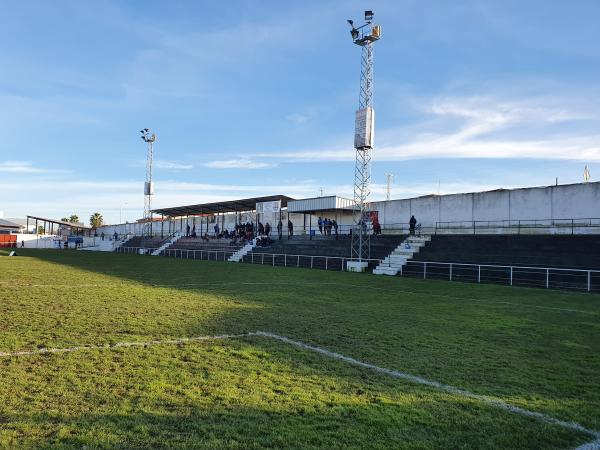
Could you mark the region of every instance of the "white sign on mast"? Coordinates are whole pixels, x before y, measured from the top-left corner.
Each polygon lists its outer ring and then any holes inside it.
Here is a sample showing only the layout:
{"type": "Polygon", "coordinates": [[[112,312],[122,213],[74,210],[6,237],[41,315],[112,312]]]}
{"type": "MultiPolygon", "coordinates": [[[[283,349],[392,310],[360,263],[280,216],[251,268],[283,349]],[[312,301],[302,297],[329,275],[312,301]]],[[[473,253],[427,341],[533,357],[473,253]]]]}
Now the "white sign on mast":
{"type": "Polygon", "coordinates": [[[367,107],[356,111],[355,120],[355,129],[354,146],[356,149],[367,148],[373,148],[374,132],[374,111],[372,107],[367,107]]]}

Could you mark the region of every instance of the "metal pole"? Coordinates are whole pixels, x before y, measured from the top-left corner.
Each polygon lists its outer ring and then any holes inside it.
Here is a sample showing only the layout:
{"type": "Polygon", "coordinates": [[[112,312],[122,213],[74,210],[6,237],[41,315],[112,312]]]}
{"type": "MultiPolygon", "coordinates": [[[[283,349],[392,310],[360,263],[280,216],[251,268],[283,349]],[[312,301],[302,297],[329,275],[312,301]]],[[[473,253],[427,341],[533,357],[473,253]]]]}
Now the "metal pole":
{"type": "Polygon", "coordinates": [[[590,292],[591,290],[591,271],[588,271],[587,276],[587,291],[590,292]]]}
{"type": "Polygon", "coordinates": [[[452,263],[450,263],[449,270],[449,280],[452,281],[452,263]]]}
{"type": "Polygon", "coordinates": [[[549,268],[547,268],[546,271],[546,288],[550,287],[549,286],[549,268]]]}
{"type": "Polygon", "coordinates": [[[478,265],[478,283],[482,282],[481,281],[481,267],[482,266],[478,265]]]}
{"type": "Polygon", "coordinates": [[[426,279],[427,264],[425,261],[424,265],[424,269],[423,278],[426,279]]]}
{"type": "Polygon", "coordinates": [[[513,284],[513,268],[514,267],[510,266],[510,286],[514,285],[513,284]]]}

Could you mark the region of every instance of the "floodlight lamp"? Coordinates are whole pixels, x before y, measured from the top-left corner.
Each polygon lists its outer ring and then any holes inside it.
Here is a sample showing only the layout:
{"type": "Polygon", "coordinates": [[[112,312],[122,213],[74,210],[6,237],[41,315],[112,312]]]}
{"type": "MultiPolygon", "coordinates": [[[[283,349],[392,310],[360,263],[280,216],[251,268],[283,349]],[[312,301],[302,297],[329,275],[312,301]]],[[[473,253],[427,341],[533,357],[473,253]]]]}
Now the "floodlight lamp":
{"type": "Polygon", "coordinates": [[[368,10],[364,12],[365,21],[369,22],[373,20],[374,15],[373,11],[369,10],[368,10]]]}
{"type": "Polygon", "coordinates": [[[147,128],[145,128],[144,131],[147,132],[150,130],[147,128]]]}
{"type": "Polygon", "coordinates": [[[140,130],[140,134],[141,132],[143,135],[144,131],[145,130],[140,130]]]}
{"type": "Polygon", "coordinates": [[[350,26],[354,28],[354,24],[353,20],[348,19],[347,21],[350,25],[350,26]]]}
{"type": "Polygon", "coordinates": [[[359,31],[355,28],[354,27],[351,31],[352,39],[355,40],[359,37],[359,31]]]}

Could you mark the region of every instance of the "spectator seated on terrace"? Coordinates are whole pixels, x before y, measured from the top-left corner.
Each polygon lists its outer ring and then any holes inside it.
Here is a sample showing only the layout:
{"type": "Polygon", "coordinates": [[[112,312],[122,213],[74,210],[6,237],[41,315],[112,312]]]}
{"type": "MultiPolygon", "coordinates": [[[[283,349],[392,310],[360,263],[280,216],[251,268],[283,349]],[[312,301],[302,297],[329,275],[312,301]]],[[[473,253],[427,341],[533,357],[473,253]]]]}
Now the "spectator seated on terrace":
{"type": "Polygon", "coordinates": [[[257,239],[256,245],[259,247],[266,247],[271,245],[274,241],[270,239],[267,235],[261,235],[263,236],[259,236],[257,239]]]}

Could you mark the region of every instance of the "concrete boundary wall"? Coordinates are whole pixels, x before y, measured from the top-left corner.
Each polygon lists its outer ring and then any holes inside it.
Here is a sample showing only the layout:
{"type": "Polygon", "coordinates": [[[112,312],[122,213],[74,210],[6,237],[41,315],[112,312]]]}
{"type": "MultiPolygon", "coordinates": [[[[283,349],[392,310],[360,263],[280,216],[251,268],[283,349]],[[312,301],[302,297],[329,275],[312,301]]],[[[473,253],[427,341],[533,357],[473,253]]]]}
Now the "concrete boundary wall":
{"type": "Polygon", "coordinates": [[[569,219],[600,218],[600,182],[577,184],[490,191],[486,192],[444,195],[432,195],[408,199],[374,202],[371,209],[379,211],[380,220],[383,225],[406,224],[413,214],[424,227],[435,227],[438,222],[461,222],[484,221],[496,222],[507,221],[552,221],[569,219]]]}
{"type": "MultiPolygon", "coordinates": [[[[519,233],[527,233],[527,226],[542,225],[546,228],[529,232],[550,233],[573,233],[568,223],[559,223],[560,227],[554,231],[550,229],[558,221],[569,221],[573,219],[596,219],[593,233],[600,232],[600,182],[554,186],[526,188],[446,195],[431,195],[406,199],[372,202],[371,209],[379,212],[379,220],[385,230],[406,228],[411,215],[415,216],[424,229],[458,228],[457,233],[464,233],[459,229],[473,227],[473,221],[479,222],[478,227],[489,228],[485,233],[509,233],[507,226],[516,227],[518,221],[522,221],[524,228],[512,230],[519,233]]],[[[199,216],[168,221],[164,221],[163,230],[165,235],[177,231],[185,233],[186,223],[198,233],[213,235],[215,222],[221,229],[233,230],[236,222],[236,213],[219,215],[216,219],[209,218],[207,231],[207,218],[199,216]]],[[[289,213],[283,209],[283,231],[287,234],[287,218],[291,219],[298,235],[303,233],[299,228],[316,228],[319,215],[335,219],[344,231],[353,223],[352,213],[347,211],[324,211],[320,214],[289,213]]],[[[116,232],[120,235],[141,234],[144,225],[137,223],[105,226],[98,229],[98,234],[104,232],[106,236],[111,236],[116,232]]],[[[261,219],[264,223],[269,222],[274,233],[279,216],[271,215],[261,219]]],[[[255,214],[243,213],[241,218],[243,222],[254,222],[255,214]]],[[[152,229],[155,234],[161,232],[161,222],[155,222],[152,229]]],[[[588,228],[578,232],[590,232],[588,228]]]]}

